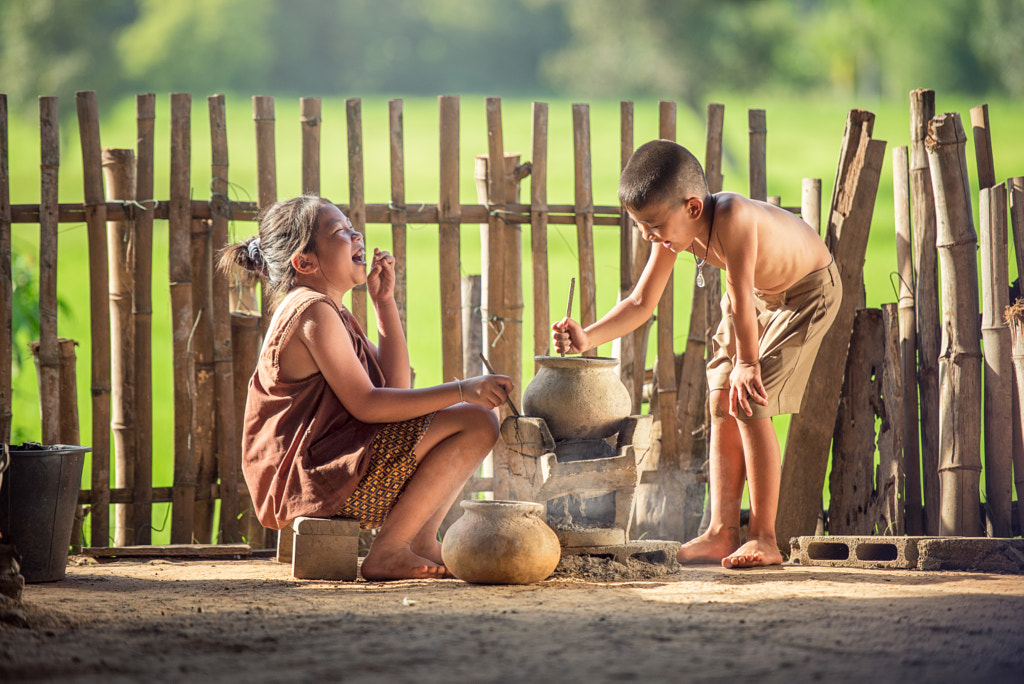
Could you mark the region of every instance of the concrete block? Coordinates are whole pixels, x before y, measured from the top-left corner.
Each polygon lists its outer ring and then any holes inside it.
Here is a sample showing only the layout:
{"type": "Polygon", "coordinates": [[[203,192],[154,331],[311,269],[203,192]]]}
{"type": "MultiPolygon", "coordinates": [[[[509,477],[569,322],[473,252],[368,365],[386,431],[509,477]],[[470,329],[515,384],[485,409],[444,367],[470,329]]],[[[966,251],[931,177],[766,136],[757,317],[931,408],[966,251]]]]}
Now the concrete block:
{"type": "Polygon", "coordinates": [[[852,567],[882,569],[910,569],[918,566],[918,544],[929,537],[868,536],[852,536],[834,535],[832,536],[803,536],[791,541],[792,552],[791,562],[803,565],[833,567],[852,567]]]}
{"type": "Polygon", "coordinates": [[[1008,574],[1024,574],[1024,538],[984,538],[952,537],[950,538],[934,538],[923,540],[918,544],[919,555],[918,566],[921,570],[944,571],[963,571],[1008,574]]]}
{"type": "Polygon", "coordinates": [[[280,530],[278,535],[277,554],[276,558],[278,562],[283,563],[291,564],[294,544],[294,533],[291,523],[280,530]]]}
{"type": "Polygon", "coordinates": [[[563,547],[562,552],[563,556],[570,555],[583,555],[610,558],[619,563],[626,564],[630,558],[657,565],[662,565],[672,568],[677,568],[676,555],[681,546],[681,542],[673,541],[649,540],[639,540],[616,545],[577,547],[563,547]]]}
{"type": "Polygon", "coordinates": [[[345,518],[319,518],[301,517],[294,520],[291,526],[294,535],[292,553],[292,575],[298,579],[339,580],[355,580],[357,575],[359,528],[358,521],[345,518]]]}

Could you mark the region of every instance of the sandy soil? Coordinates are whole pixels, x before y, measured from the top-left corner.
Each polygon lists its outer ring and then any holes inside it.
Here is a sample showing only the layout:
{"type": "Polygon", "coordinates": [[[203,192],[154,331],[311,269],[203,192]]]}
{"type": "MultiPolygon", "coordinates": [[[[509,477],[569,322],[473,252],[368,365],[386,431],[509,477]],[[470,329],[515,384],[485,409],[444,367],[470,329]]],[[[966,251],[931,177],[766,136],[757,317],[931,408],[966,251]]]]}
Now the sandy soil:
{"type": "Polygon", "coordinates": [[[1024,682],[1024,580],[1021,576],[793,567],[736,571],[706,565],[655,578],[628,581],[564,575],[530,586],[476,586],[453,580],[384,583],[299,581],[274,560],[206,561],[139,560],[75,565],[62,582],[28,585],[21,608],[0,607],[0,681],[158,681],[535,682],[676,681],[947,681],[1024,682]]]}

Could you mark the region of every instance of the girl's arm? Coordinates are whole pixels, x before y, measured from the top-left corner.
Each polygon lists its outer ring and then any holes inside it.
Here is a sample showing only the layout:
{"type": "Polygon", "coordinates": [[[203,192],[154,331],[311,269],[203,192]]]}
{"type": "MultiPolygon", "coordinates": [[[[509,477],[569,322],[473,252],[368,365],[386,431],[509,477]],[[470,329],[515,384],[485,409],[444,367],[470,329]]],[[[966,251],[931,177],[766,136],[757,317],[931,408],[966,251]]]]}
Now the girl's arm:
{"type": "Polygon", "coordinates": [[[394,270],[394,257],[376,247],[367,279],[367,287],[376,315],[379,344],[375,349],[377,360],[383,371],[389,387],[409,389],[411,385],[411,370],[407,345],[394,296],[395,275],[394,270]]]}
{"type": "Polygon", "coordinates": [[[293,339],[301,340],[317,366],[340,401],[355,418],[366,423],[395,422],[415,418],[465,401],[493,408],[504,402],[513,385],[508,376],[488,375],[421,389],[406,389],[390,387],[378,388],[372,384],[357,356],[347,329],[332,306],[326,302],[316,302],[308,307],[301,317],[293,339]]]}

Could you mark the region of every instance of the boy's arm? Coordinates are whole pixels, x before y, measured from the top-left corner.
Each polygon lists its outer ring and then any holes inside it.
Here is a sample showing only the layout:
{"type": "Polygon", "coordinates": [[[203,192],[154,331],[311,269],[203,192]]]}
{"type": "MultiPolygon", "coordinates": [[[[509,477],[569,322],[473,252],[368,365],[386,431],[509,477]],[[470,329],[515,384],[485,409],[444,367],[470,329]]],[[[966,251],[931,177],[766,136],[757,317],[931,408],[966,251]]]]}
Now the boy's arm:
{"type": "Polygon", "coordinates": [[[594,348],[633,331],[649,319],[654,312],[671,274],[677,257],[675,253],[659,244],[654,246],[647,263],[634,289],[629,296],[618,303],[598,321],[584,329],[577,323],[568,318],[563,319],[552,326],[555,351],[562,353],[580,353],[594,348]]]}

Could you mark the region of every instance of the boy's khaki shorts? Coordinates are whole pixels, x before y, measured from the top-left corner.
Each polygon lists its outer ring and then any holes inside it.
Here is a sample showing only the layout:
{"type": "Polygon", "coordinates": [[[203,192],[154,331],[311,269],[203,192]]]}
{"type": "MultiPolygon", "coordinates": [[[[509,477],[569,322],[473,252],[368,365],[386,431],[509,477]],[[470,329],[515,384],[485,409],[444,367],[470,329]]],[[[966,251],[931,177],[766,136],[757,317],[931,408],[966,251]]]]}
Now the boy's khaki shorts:
{"type": "MultiPolygon", "coordinates": [[[[809,274],[785,291],[777,294],[754,293],[757,316],[762,383],[768,396],[768,403],[765,407],[753,400],[749,401],[753,415],[748,417],[741,409],[737,417],[745,420],[799,412],[802,397],[823,336],[835,319],[842,296],[842,284],[837,266],[833,260],[830,265],[809,274]]],[[[735,362],[735,332],[731,302],[727,293],[722,299],[723,317],[712,342],[712,357],[706,371],[709,391],[729,389],[729,377],[735,362]]]]}

